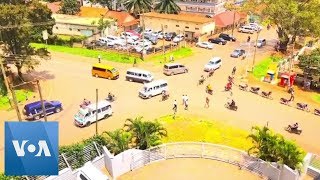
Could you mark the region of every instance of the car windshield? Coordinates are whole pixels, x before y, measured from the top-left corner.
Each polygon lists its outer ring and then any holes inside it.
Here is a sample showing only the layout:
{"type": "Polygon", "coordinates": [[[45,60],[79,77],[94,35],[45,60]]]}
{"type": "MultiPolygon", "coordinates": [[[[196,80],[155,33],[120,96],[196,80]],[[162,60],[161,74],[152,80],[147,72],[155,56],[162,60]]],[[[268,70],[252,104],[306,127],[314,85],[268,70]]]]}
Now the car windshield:
{"type": "Polygon", "coordinates": [[[209,61],[208,65],[209,64],[210,65],[215,64],[214,61],[209,61]]]}
{"type": "Polygon", "coordinates": [[[118,71],[114,68],[110,71],[115,72],[116,72],[118,71]]]}
{"type": "Polygon", "coordinates": [[[148,74],[147,77],[151,77],[151,74],[148,74]]]}
{"type": "Polygon", "coordinates": [[[85,117],[86,113],[85,115],[85,112],[84,112],[80,110],[80,112],[79,110],[76,116],[78,116],[80,121],[83,121],[85,117]]]}
{"type": "Polygon", "coordinates": [[[234,50],[234,53],[240,53],[240,50],[234,50]]]}

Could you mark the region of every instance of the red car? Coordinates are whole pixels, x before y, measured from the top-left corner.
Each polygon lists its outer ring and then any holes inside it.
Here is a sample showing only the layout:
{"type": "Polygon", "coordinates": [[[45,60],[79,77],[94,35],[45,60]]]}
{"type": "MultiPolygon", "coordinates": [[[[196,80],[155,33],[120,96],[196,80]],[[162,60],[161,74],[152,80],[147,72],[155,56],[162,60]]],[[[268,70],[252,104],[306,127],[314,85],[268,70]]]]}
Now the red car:
{"type": "Polygon", "coordinates": [[[138,33],[132,30],[129,30],[125,31],[139,37],[140,38],[141,38],[141,34],[138,33]]]}

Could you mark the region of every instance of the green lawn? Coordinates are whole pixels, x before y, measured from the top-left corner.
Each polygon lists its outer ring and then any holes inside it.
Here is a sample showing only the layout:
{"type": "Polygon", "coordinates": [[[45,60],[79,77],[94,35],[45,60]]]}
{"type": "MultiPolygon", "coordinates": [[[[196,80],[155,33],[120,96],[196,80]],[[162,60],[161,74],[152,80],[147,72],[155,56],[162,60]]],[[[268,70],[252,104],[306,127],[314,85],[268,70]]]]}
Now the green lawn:
{"type": "Polygon", "coordinates": [[[221,144],[239,149],[246,150],[252,146],[251,141],[246,138],[249,132],[240,129],[232,126],[227,125],[217,121],[211,120],[195,117],[177,117],[174,119],[170,116],[165,116],[158,119],[164,126],[168,132],[168,137],[163,139],[163,143],[187,141],[204,142],[219,144],[221,144]]]}
{"type": "Polygon", "coordinates": [[[172,56],[173,54],[174,60],[176,60],[181,59],[185,57],[191,56],[193,53],[191,48],[184,47],[179,49],[178,49],[171,52],[167,52],[165,55],[161,54],[154,56],[151,57],[146,59],[146,61],[155,61],[157,63],[162,63],[166,58],[166,62],[169,62],[171,54],[172,56]]]}
{"type": "Polygon", "coordinates": [[[320,103],[320,94],[316,94],[312,96],[312,99],[318,103],[320,103]]]}
{"type": "Polygon", "coordinates": [[[260,78],[265,76],[268,70],[268,68],[272,65],[273,65],[277,64],[280,59],[281,58],[275,57],[269,57],[263,60],[254,67],[253,74],[254,77],[260,79],[260,78]]]}
{"type": "MultiPolygon", "coordinates": [[[[25,100],[33,95],[33,92],[25,90],[15,90],[16,96],[18,102],[22,102],[27,101],[25,100]]],[[[11,107],[10,104],[9,100],[7,96],[0,96],[0,110],[7,110],[11,107]]]]}
{"type": "MultiPolygon", "coordinates": [[[[117,62],[126,63],[133,63],[135,58],[135,57],[133,57],[115,52],[95,50],[85,49],[86,48],[71,47],[52,45],[47,45],[36,43],[31,43],[31,46],[37,48],[35,49],[40,48],[47,47],[47,48],[49,51],[66,53],[69,54],[82,56],[86,57],[95,58],[97,59],[99,55],[101,55],[101,59],[104,60],[117,62]]],[[[135,59],[139,60],[139,58],[137,58],[135,59]]]]}

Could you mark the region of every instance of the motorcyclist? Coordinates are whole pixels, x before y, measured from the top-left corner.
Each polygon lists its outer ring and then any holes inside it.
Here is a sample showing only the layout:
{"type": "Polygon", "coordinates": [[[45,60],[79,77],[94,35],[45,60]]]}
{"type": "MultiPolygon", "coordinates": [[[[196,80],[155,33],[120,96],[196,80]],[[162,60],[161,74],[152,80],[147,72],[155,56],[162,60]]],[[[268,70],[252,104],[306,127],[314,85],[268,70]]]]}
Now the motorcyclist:
{"type": "Polygon", "coordinates": [[[110,91],[108,94],[108,99],[111,100],[115,97],[114,96],[110,91]]]}
{"type": "Polygon", "coordinates": [[[296,123],[292,125],[289,125],[289,127],[291,130],[295,130],[299,128],[299,127],[298,123],[296,123]]]}
{"type": "Polygon", "coordinates": [[[206,86],[207,90],[208,91],[212,91],[212,88],[210,84],[209,84],[206,86]]]}
{"type": "Polygon", "coordinates": [[[200,80],[203,81],[205,80],[204,76],[202,74],[200,80]]]}
{"type": "Polygon", "coordinates": [[[231,101],[228,103],[230,107],[235,107],[235,102],[232,98],[231,101]]]}
{"type": "Polygon", "coordinates": [[[92,103],[91,102],[85,98],[84,97],[83,103],[84,105],[88,105],[92,103]]]}

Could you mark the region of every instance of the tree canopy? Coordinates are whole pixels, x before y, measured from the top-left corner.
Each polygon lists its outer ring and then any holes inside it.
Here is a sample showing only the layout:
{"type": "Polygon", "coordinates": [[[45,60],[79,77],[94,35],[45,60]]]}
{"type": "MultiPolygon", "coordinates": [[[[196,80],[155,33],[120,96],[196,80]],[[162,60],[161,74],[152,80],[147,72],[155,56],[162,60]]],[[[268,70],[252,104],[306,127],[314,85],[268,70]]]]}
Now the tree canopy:
{"type": "Polygon", "coordinates": [[[152,8],[152,4],[151,0],[127,0],[124,4],[124,5],[129,12],[134,14],[136,16],[142,13],[150,12],[152,8]]]}
{"type": "Polygon", "coordinates": [[[297,36],[309,36],[307,35],[320,36],[320,26],[317,25],[320,23],[320,1],[316,0],[264,0],[258,1],[248,0],[244,5],[245,9],[248,10],[252,9],[254,13],[258,14],[264,19],[268,19],[272,24],[276,25],[278,37],[280,42],[280,46],[286,46],[291,41],[292,43],[295,42],[297,36]]]}
{"type": "Polygon", "coordinates": [[[248,136],[252,141],[254,145],[248,151],[249,154],[254,155],[258,158],[270,162],[277,162],[289,166],[290,168],[300,170],[303,160],[303,151],[299,149],[297,145],[290,141],[284,139],[282,135],[277,134],[273,134],[267,127],[260,127],[256,126],[252,128],[252,133],[248,136]]]}
{"type": "Polygon", "coordinates": [[[305,74],[315,75],[314,76],[320,75],[320,48],[317,48],[310,53],[299,56],[299,63],[298,65],[300,69],[302,69],[305,74]]]}
{"type": "MultiPolygon", "coordinates": [[[[35,55],[39,55],[39,51],[36,51],[29,45],[33,36],[39,36],[43,30],[47,30],[51,33],[52,28],[55,23],[53,18],[51,16],[52,12],[46,6],[42,4],[37,1],[30,1],[26,2],[17,0],[18,1],[6,2],[0,4],[0,20],[2,40],[5,45],[3,49],[6,54],[10,55],[9,60],[14,63],[18,70],[19,75],[22,78],[21,70],[23,66],[33,69],[40,62],[34,58],[35,55]]],[[[48,55],[46,51],[44,55],[48,55]]]]}
{"type": "Polygon", "coordinates": [[[62,0],[60,12],[64,14],[73,15],[74,15],[80,12],[80,5],[78,1],[76,0],[62,0]]]}
{"type": "Polygon", "coordinates": [[[162,0],[157,4],[155,6],[155,11],[160,12],[158,13],[174,14],[178,14],[181,10],[181,8],[176,4],[174,0],[162,0]]]}
{"type": "Polygon", "coordinates": [[[102,133],[107,135],[106,140],[107,144],[106,145],[108,149],[109,150],[116,155],[130,148],[130,143],[132,138],[130,133],[128,132],[126,132],[121,129],[118,129],[114,131],[104,132],[102,133]]]}

